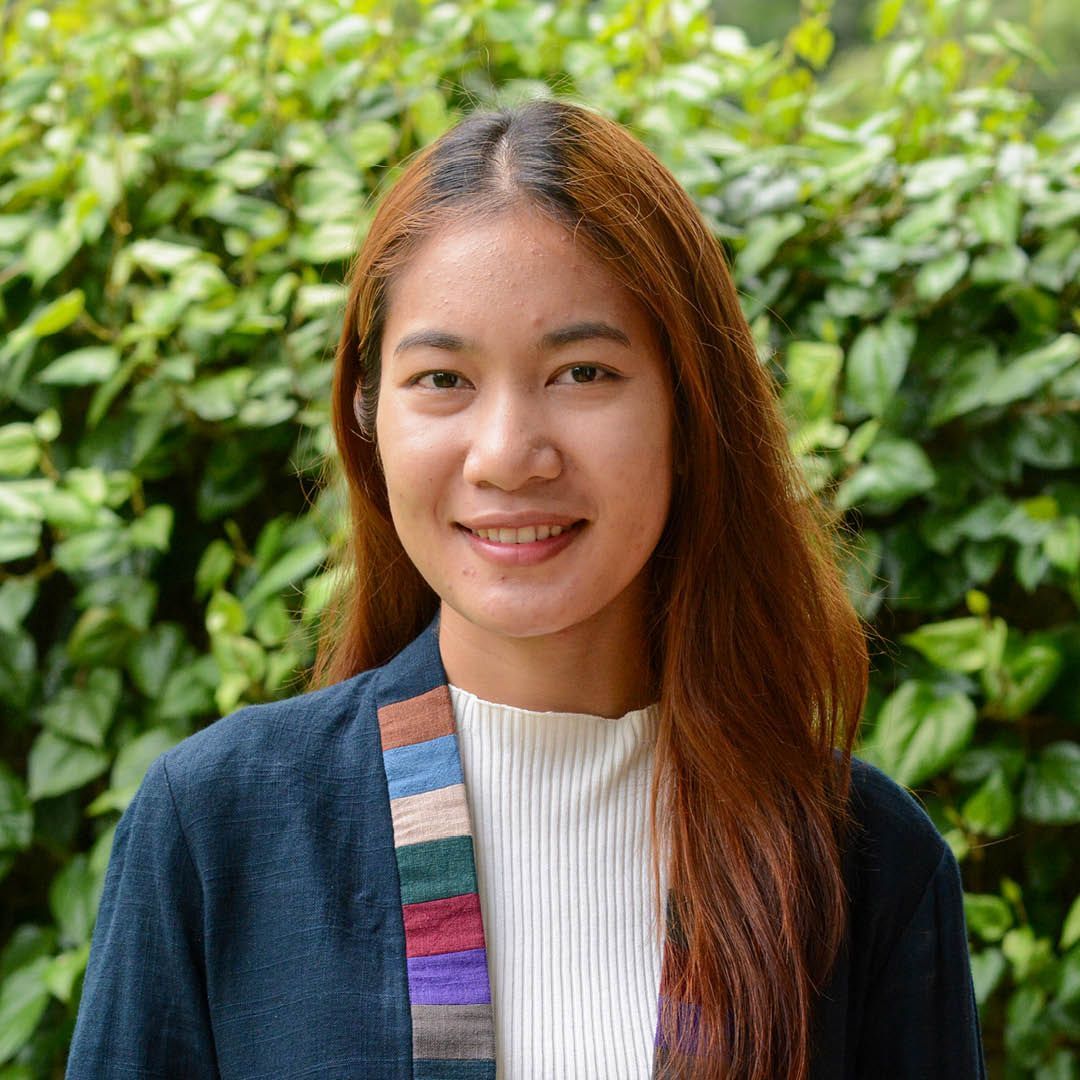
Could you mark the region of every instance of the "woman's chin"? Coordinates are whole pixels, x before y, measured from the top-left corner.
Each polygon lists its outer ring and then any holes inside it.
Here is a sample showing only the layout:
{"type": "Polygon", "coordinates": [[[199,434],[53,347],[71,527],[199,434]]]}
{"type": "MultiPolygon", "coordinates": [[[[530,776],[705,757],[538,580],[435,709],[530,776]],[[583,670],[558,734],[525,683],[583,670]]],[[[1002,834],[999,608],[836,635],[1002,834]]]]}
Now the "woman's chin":
{"type": "MultiPolygon", "coordinates": [[[[572,612],[548,608],[534,603],[523,610],[519,605],[494,604],[478,609],[470,607],[463,608],[450,605],[453,619],[463,621],[469,625],[472,633],[479,632],[497,638],[522,641],[547,637],[560,637],[570,634],[589,620],[591,612],[572,612]]],[[[444,623],[446,618],[444,602],[444,623]]]]}

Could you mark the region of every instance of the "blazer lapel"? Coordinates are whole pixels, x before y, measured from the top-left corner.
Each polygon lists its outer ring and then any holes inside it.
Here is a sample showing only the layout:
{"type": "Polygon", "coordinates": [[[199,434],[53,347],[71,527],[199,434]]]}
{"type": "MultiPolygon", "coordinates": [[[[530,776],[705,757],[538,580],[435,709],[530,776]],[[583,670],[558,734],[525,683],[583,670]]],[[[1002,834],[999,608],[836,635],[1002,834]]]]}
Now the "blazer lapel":
{"type": "MultiPolygon", "coordinates": [[[[414,1080],[495,1080],[494,1025],[484,932],[477,889],[473,836],[457,742],[455,717],[438,646],[437,616],[421,635],[381,670],[377,693],[378,721],[390,802],[404,924],[414,1080]]],[[[657,1031],[652,1076],[658,1078],[665,1072],[673,1049],[694,1052],[696,1009],[676,1005],[666,993],[683,961],[677,917],[669,896],[659,1009],[674,1010],[675,1047],[657,1031]]]]}
{"type": "Polygon", "coordinates": [[[414,1080],[495,1080],[494,1027],[484,934],[477,888],[472,831],[457,744],[454,713],[438,648],[438,618],[382,671],[377,692],[378,721],[389,794],[404,924],[414,1080]]]}

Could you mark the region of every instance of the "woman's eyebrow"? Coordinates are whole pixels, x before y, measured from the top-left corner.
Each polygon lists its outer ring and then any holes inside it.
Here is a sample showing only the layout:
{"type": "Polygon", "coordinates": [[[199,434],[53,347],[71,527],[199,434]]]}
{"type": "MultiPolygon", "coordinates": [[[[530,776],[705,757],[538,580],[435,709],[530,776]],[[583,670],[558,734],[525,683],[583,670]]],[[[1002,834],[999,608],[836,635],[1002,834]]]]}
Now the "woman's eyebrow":
{"type": "Polygon", "coordinates": [[[409,333],[400,339],[394,349],[395,356],[406,350],[416,347],[426,347],[458,352],[465,350],[467,344],[462,338],[444,331],[434,330],[421,330],[409,333]]]}
{"type": "Polygon", "coordinates": [[[601,321],[583,321],[546,333],[541,340],[541,350],[548,350],[580,341],[596,338],[610,340],[629,348],[631,344],[628,335],[616,327],[601,321]]]}
{"type": "MultiPolygon", "coordinates": [[[[632,345],[627,334],[616,327],[601,321],[582,321],[545,333],[540,341],[540,350],[548,351],[577,342],[597,338],[613,341],[628,348],[632,345]]],[[[400,339],[394,349],[394,356],[414,347],[427,347],[453,352],[460,352],[472,347],[464,339],[448,332],[434,329],[426,329],[408,333],[400,339]]]]}

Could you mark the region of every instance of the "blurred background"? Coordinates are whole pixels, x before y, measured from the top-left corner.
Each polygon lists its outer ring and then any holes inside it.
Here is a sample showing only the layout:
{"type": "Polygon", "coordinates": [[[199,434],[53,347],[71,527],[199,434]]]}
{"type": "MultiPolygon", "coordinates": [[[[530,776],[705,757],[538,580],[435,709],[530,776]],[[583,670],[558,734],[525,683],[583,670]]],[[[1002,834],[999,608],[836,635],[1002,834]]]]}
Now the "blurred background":
{"type": "Polygon", "coordinates": [[[815,490],[845,518],[855,538],[846,563],[852,597],[875,633],[871,692],[859,752],[916,792],[962,862],[974,972],[992,1077],[1080,1078],[1080,300],[1080,21],[1070,0],[883,0],[873,3],[676,0],[357,2],[342,0],[0,0],[0,1080],[61,1077],[112,833],[149,763],[172,744],[235,707],[302,691],[344,530],[327,426],[328,390],[349,258],[400,163],[469,109],[554,93],[584,101],[627,125],[675,171],[728,249],[762,359],[779,378],[793,445],[815,490]]]}

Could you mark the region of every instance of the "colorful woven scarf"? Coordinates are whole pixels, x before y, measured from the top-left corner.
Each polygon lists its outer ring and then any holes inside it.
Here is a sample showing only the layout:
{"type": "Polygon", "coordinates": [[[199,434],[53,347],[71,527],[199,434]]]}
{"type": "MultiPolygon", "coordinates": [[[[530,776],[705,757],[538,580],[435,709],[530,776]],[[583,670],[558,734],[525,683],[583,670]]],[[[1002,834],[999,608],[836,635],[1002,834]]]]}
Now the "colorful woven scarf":
{"type": "MultiPolygon", "coordinates": [[[[405,934],[407,978],[412,1027],[413,1080],[495,1080],[494,1020],[474,857],[473,836],[458,748],[452,703],[438,651],[436,622],[408,648],[416,652],[407,668],[415,673],[408,685],[382,686],[379,696],[378,716],[391,811],[405,934]]],[[[661,979],[661,1008],[681,951],[675,948],[670,905],[661,979]]],[[[667,1044],[657,1037],[653,1076],[661,1077],[669,1057],[667,1044]]],[[[693,1015],[688,1014],[678,1027],[692,1030],[693,1015]]]]}

